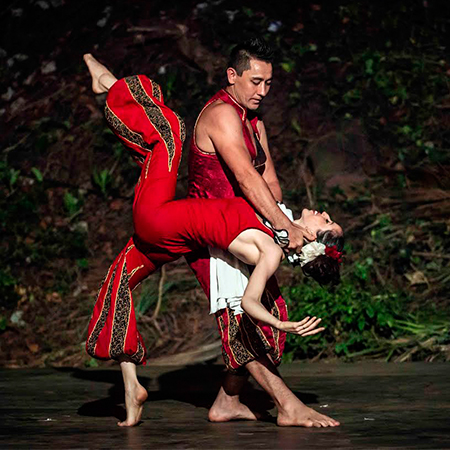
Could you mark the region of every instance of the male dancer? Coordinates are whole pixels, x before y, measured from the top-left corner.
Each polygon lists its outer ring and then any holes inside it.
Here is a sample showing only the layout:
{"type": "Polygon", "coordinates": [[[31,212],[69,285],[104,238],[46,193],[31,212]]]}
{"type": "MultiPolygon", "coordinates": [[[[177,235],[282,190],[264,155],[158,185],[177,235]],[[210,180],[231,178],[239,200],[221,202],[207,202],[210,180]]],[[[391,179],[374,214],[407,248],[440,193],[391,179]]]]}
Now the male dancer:
{"type": "MultiPolygon", "coordinates": [[[[248,362],[244,362],[257,380],[275,400],[279,410],[278,421],[279,425],[322,426],[336,426],[337,422],[312,410],[301,403],[286,386],[278,374],[272,361],[265,355],[257,361],[249,361],[249,357],[255,356],[249,351],[244,348],[244,359],[237,357],[230,346],[235,363],[242,365],[242,361],[246,358],[248,362]]],[[[132,240],[116,260],[106,278],[104,285],[99,297],[106,296],[113,307],[121,303],[130,293],[134,286],[154,270],[144,256],[137,251],[132,240]]],[[[136,424],[139,419],[145,395],[140,386],[126,386],[127,420],[121,424],[127,426],[136,424]]],[[[111,85],[111,77],[115,80],[112,74],[88,55],[85,59],[93,77],[93,90],[98,93],[107,91],[111,85]]],[[[144,160],[148,160],[144,153],[151,151],[151,142],[145,142],[145,131],[142,135],[137,136],[128,128],[123,139],[131,149],[136,151],[136,159],[140,165],[144,165],[144,160]]],[[[280,359],[284,340],[280,333],[276,334],[269,330],[266,337],[260,337],[264,345],[260,345],[263,351],[268,352],[277,363],[280,359]]],[[[238,397],[225,385],[223,389],[225,395],[231,397],[231,402],[236,405],[236,411],[232,416],[217,418],[217,420],[228,420],[241,418],[255,419],[253,413],[240,403],[238,397]]],[[[145,351],[139,344],[137,348],[126,351],[131,361],[121,359],[121,366],[124,373],[128,370],[136,370],[128,364],[143,362],[145,351]]],[[[267,298],[273,307],[273,313],[278,311],[278,317],[283,320],[286,315],[283,301],[279,295],[275,298],[267,298]]],[[[123,346],[119,348],[118,352],[127,348],[127,336],[138,331],[126,328],[126,334],[121,341],[123,346]]],[[[110,357],[120,358],[120,353],[114,354],[116,347],[111,341],[107,349],[110,357]]],[[[231,316],[227,323],[218,319],[220,325],[237,327],[231,316]]],[[[135,102],[139,110],[139,105],[137,101],[141,94],[137,88],[131,101],[135,102]]],[[[153,89],[155,97],[161,96],[158,86],[151,85],[149,89],[153,89]]],[[[110,122],[115,122],[117,118],[107,109],[110,122]]],[[[259,354],[253,350],[258,347],[256,342],[251,342],[251,352],[259,354]]],[[[277,224],[276,214],[272,221],[277,224]]],[[[221,406],[215,409],[220,413],[221,406]]],[[[216,420],[210,414],[210,420],[216,420]]],[[[237,328],[242,326],[238,323],[237,328]]],[[[94,350],[105,350],[98,348],[94,350]]],[[[234,368],[232,364],[228,366],[234,368]]]]}
{"type": "MultiPolygon", "coordinates": [[[[282,199],[282,193],[269,151],[267,137],[263,121],[258,118],[255,111],[269,91],[272,81],[272,51],[260,39],[254,39],[236,46],[231,53],[227,71],[227,87],[219,91],[205,106],[197,119],[189,156],[189,197],[214,198],[228,198],[236,196],[244,196],[262,216],[269,220],[275,229],[288,231],[289,238],[288,249],[297,251],[303,246],[303,238],[314,240],[313,236],[290,221],[277,205],[282,199]]],[[[245,320],[247,315],[235,316],[232,310],[228,308],[217,312],[216,317],[223,344],[223,356],[229,370],[217,397],[209,413],[209,420],[218,422],[239,419],[256,420],[255,415],[248,407],[240,402],[239,395],[246,381],[247,369],[260,385],[275,398],[279,410],[283,411],[284,399],[290,397],[274,366],[280,363],[284,345],[284,335],[266,327],[264,336],[256,336],[252,323],[245,320]],[[249,345],[243,338],[249,334],[252,338],[249,345]]],[[[206,294],[209,298],[209,255],[207,250],[186,257],[206,294]]],[[[275,316],[279,310],[283,318],[286,306],[273,276],[267,285],[266,296],[275,316]]],[[[310,422],[309,412],[300,408],[282,414],[284,425],[305,425],[310,422]]]]}

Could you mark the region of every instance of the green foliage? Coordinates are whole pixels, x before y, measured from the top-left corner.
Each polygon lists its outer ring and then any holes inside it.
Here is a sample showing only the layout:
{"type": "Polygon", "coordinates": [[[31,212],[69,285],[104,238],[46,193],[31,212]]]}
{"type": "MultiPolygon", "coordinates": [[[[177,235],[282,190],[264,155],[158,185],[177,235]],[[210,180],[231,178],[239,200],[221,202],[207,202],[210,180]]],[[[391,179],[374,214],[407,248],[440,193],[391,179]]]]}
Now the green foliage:
{"type": "Polygon", "coordinates": [[[319,355],[352,358],[365,355],[369,356],[384,357],[389,360],[394,356],[403,354],[412,347],[433,338],[440,344],[449,343],[450,316],[442,317],[442,313],[430,307],[422,308],[420,313],[411,313],[411,300],[404,294],[386,291],[378,294],[360,288],[356,282],[347,279],[334,292],[320,287],[308,281],[296,287],[285,289],[284,293],[289,300],[290,321],[298,321],[307,316],[316,316],[321,318],[326,330],[320,334],[306,338],[301,338],[289,334],[287,338],[286,359],[291,360],[295,358],[311,358],[319,355]]]}
{"type": "Polygon", "coordinates": [[[95,368],[99,367],[99,364],[97,360],[93,358],[90,358],[84,361],[86,362],[84,363],[86,368],[95,368]]]}
{"type": "Polygon", "coordinates": [[[149,311],[155,307],[158,299],[158,289],[156,284],[151,280],[146,282],[142,289],[141,293],[135,304],[136,317],[138,318],[144,315],[149,311]]]}
{"type": "Polygon", "coordinates": [[[31,170],[35,177],[38,182],[43,182],[43,175],[40,170],[35,167],[34,166],[31,170]]]}
{"type": "Polygon", "coordinates": [[[113,178],[110,170],[104,169],[100,171],[96,168],[94,168],[92,176],[93,177],[94,185],[98,187],[105,198],[108,197],[113,184],[113,178]]]}
{"type": "Polygon", "coordinates": [[[13,188],[13,187],[17,181],[20,173],[20,170],[17,170],[13,168],[10,168],[9,171],[9,187],[11,191],[13,188]]]}
{"type": "MultiPolygon", "coordinates": [[[[445,97],[448,90],[448,79],[444,69],[446,65],[444,47],[435,47],[435,51],[429,53],[426,34],[431,35],[435,33],[424,26],[421,30],[425,33],[420,42],[407,35],[400,36],[400,42],[394,47],[391,41],[386,41],[384,47],[379,45],[376,39],[359,42],[360,46],[354,45],[351,53],[334,41],[334,55],[327,60],[336,63],[326,66],[329,74],[326,96],[333,116],[344,118],[348,116],[361,118],[367,133],[375,145],[388,145],[398,149],[398,158],[410,165],[415,165],[439,161],[448,160],[448,153],[444,150],[448,145],[447,133],[436,125],[432,118],[436,116],[436,108],[445,97]],[[340,70],[340,76],[334,75],[340,70]]],[[[388,36],[394,33],[393,23],[404,19],[405,12],[394,7],[380,23],[381,32],[388,36]]],[[[404,31],[414,33],[412,26],[404,31]]]]}
{"type": "MultiPolygon", "coordinates": [[[[443,358],[450,342],[450,316],[446,303],[450,281],[450,271],[446,257],[450,242],[450,235],[446,221],[413,220],[413,216],[403,215],[401,224],[397,225],[395,215],[390,212],[382,214],[367,214],[360,228],[347,235],[342,281],[335,291],[320,287],[310,279],[302,279],[298,286],[286,288],[284,292],[290,303],[290,320],[299,320],[308,315],[321,317],[326,330],[318,335],[304,339],[289,335],[287,341],[287,359],[332,356],[336,357],[353,358],[365,356],[378,357],[400,361],[412,359],[443,358]]],[[[352,200],[353,215],[358,216],[360,204],[352,200]]],[[[339,204],[346,207],[346,202],[339,204]]]]}
{"type": "MultiPolygon", "coordinates": [[[[135,305],[136,315],[138,317],[142,316],[151,311],[154,310],[158,300],[158,295],[159,289],[158,280],[152,278],[145,283],[142,290],[140,295],[135,305]]],[[[174,282],[168,282],[164,283],[162,295],[164,296],[174,285],[174,282]]],[[[162,305],[161,311],[164,311],[164,301],[162,305]]]]}
{"type": "Polygon", "coordinates": [[[363,261],[361,262],[355,262],[354,269],[354,276],[360,280],[360,281],[364,281],[364,282],[370,279],[370,275],[371,269],[373,265],[373,260],[370,256],[363,261]]]}
{"type": "Polygon", "coordinates": [[[74,196],[74,195],[67,191],[64,195],[64,204],[70,218],[72,218],[79,214],[81,211],[82,206],[82,202],[81,198],[78,198],[74,196]]]}
{"type": "Polygon", "coordinates": [[[76,260],[77,265],[80,269],[87,270],[89,267],[89,263],[88,259],[84,258],[81,258],[76,260]]]}
{"type": "MultiPolygon", "coordinates": [[[[156,277],[152,277],[144,283],[140,296],[137,298],[135,306],[136,316],[140,317],[154,310],[158,301],[159,281],[156,277]]],[[[195,279],[188,279],[186,280],[178,280],[165,282],[163,286],[163,290],[162,294],[164,299],[166,295],[172,292],[182,292],[193,288],[198,285],[195,279]]],[[[161,312],[165,310],[165,304],[163,300],[161,308],[161,312]]]]}
{"type": "MultiPolygon", "coordinates": [[[[40,170],[33,166],[29,172],[13,168],[5,157],[0,163],[0,228],[4,240],[0,250],[3,266],[0,272],[0,288],[1,306],[7,309],[13,309],[20,298],[16,291],[18,286],[27,285],[26,275],[37,269],[50,271],[51,277],[46,276],[48,287],[43,282],[40,288],[69,292],[74,281],[87,264],[86,230],[82,223],[73,220],[82,213],[83,197],[78,191],[78,197],[65,189],[62,193],[61,202],[69,218],[65,225],[62,217],[59,226],[49,225],[43,220],[48,202],[48,187],[40,170]],[[75,266],[70,266],[68,270],[60,261],[78,259],[79,263],[75,266]]],[[[49,217],[50,223],[57,218],[49,217]]]]}

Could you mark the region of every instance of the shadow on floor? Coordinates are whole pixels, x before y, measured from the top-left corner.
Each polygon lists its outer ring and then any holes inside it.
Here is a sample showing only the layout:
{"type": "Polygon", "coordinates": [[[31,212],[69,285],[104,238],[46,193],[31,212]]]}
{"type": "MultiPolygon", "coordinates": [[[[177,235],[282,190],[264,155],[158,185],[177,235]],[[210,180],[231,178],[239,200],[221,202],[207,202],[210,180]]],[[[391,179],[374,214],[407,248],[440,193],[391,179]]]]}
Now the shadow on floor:
{"type": "MultiPolygon", "coordinates": [[[[161,374],[156,380],[143,376],[139,376],[139,381],[149,392],[147,403],[166,400],[173,400],[190,404],[196,407],[209,409],[213,403],[222,383],[225,372],[221,366],[211,365],[193,365],[161,374]]],[[[71,372],[71,376],[93,382],[113,384],[108,390],[108,397],[83,404],[78,408],[78,414],[82,416],[99,417],[115,417],[120,420],[125,420],[127,411],[120,405],[124,403],[124,389],[122,376],[119,370],[97,370],[63,369],[71,372]]],[[[247,382],[241,395],[241,401],[270,422],[274,420],[267,412],[274,408],[274,403],[268,394],[247,382]]],[[[297,392],[293,393],[305,403],[316,403],[318,400],[316,395],[297,392]]]]}

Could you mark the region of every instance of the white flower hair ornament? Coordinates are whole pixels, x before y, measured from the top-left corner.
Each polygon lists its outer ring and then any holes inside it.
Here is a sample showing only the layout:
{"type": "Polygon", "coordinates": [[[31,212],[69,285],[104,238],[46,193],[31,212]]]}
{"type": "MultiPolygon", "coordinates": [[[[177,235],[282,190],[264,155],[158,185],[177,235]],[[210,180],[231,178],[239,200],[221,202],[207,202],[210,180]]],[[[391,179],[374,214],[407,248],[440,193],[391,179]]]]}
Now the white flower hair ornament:
{"type": "Polygon", "coordinates": [[[326,255],[336,260],[340,263],[342,256],[342,252],[337,251],[336,246],[326,246],[325,244],[314,241],[307,244],[302,247],[301,253],[292,254],[287,257],[289,262],[294,266],[299,265],[302,267],[312,261],[316,258],[321,255],[326,255]]]}
{"type": "Polygon", "coordinates": [[[317,256],[321,255],[325,255],[326,244],[320,243],[314,241],[309,243],[302,247],[301,253],[299,254],[300,264],[301,267],[314,260],[317,256]]]}

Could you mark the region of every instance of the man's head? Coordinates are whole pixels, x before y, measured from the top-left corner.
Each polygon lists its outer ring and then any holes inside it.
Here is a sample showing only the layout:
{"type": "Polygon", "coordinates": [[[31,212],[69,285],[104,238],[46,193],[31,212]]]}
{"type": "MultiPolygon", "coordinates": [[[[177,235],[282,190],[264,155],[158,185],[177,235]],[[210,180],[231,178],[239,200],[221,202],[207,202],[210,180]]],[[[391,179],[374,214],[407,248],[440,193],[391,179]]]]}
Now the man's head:
{"type": "Polygon", "coordinates": [[[269,91],[272,80],[272,67],[273,51],[262,40],[255,38],[238,45],[231,52],[227,71],[228,85],[229,91],[241,105],[251,110],[255,110],[259,107],[260,103],[269,91]]]}

